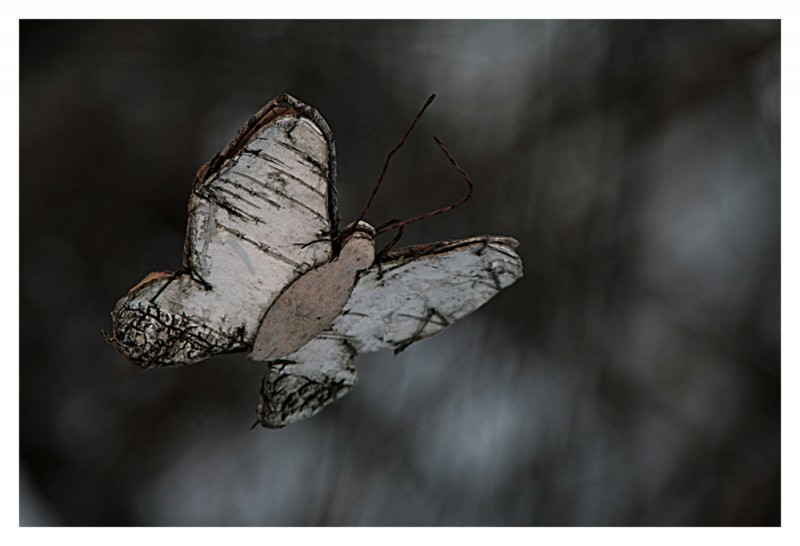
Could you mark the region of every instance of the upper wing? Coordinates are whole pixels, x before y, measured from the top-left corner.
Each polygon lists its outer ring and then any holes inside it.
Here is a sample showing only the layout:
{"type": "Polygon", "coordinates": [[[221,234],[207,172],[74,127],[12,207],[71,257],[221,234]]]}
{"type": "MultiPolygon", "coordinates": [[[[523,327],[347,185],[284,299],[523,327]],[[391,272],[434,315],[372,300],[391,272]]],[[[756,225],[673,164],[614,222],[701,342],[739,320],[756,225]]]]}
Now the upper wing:
{"type": "Polygon", "coordinates": [[[330,327],[301,349],[281,360],[270,364],[264,377],[258,414],[260,424],[270,427],[282,426],[314,415],[326,405],[346,394],[355,383],[356,372],[351,359],[356,354],[391,348],[398,352],[414,342],[437,333],[456,320],[474,311],[499,292],[522,276],[522,261],[514,250],[518,241],[508,237],[483,236],[460,240],[408,247],[391,253],[380,263],[362,273],[342,313],[330,327]]]}
{"type": "Polygon", "coordinates": [[[335,201],[335,155],[331,133],[324,121],[315,110],[288,96],[281,96],[270,102],[239,130],[236,138],[198,174],[189,203],[189,222],[186,241],[185,264],[194,275],[212,286],[234,285],[237,291],[244,282],[260,293],[278,291],[300,274],[330,259],[338,222],[335,201]]]}
{"type": "Polygon", "coordinates": [[[346,340],[359,354],[391,348],[398,352],[414,342],[435,334],[460,318],[476,310],[504,288],[510,285],[522,276],[522,261],[514,250],[518,243],[511,237],[483,236],[409,247],[392,252],[378,265],[373,266],[361,275],[342,313],[322,336],[346,340]]]}
{"type": "Polygon", "coordinates": [[[262,313],[285,287],[303,273],[331,259],[334,241],[338,237],[335,187],[336,165],[333,139],[328,126],[316,110],[285,94],[267,104],[241,128],[232,142],[198,172],[189,202],[189,219],[184,248],[184,269],[180,273],[149,276],[118,302],[112,314],[112,341],[130,360],[145,367],[189,364],[221,352],[245,349],[254,339],[262,313]]]}

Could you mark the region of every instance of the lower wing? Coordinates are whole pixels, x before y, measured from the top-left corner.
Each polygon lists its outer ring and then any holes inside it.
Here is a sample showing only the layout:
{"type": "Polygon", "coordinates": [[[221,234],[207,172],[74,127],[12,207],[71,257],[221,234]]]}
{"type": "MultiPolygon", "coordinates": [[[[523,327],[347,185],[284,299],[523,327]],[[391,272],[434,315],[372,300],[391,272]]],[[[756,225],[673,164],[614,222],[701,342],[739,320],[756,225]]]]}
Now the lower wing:
{"type": "Polygon", "coordinates": [[[277,427],[315,415],[326,405],[345,395],[356,382],[356,373],[351,361],[355,354],[390,349],[397,353],[417,341],[435,334],[462,317],[474,311],[522,276],[522,261],[514,250],[518,243],[511,237],[481,236],[466,239],[407,247],[390,253],[380,262],[362,273],[342,313],[327,330],[301,349],[281,360],[271,363],[264,378],[258,414],[262,426],[277,427]]]}

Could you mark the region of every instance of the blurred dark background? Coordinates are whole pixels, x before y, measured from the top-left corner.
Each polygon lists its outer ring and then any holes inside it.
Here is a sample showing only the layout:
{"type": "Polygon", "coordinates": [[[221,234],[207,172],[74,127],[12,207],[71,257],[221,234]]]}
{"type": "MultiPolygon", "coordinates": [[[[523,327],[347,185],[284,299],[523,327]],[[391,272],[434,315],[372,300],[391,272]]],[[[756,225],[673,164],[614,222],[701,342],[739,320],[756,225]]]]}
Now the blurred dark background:
{"type": "Polygon", "coordinates": [[[34,525],[779,525],[780,517],[780,25],[778,21],[398,21],[63,22],[21,21],[20,524],[34,525]],[[314,418],[278,431],[250,430],[264,366],[233,354],[183,369],[142,371],[129,365],[102,337],[113,303],[150,270],[180,268],[188,195],[196,169],[226,144],[240,125],[266,101],[285,91],[320,110],[336,135],[340,216],[345,223],[359,214],[386,157],[430,92],[439,96],[395,161],[368,219],[375,223],[417,214],[454,201],[464,186],[430,138],[437,134],[476,181],[475,198],[462,209],[410,226],[404,244],[490,233],[516,236],[526,276],[474,314],[396,357],[389,352],[357,358],[361,382],[353,392],[314,418]]]}

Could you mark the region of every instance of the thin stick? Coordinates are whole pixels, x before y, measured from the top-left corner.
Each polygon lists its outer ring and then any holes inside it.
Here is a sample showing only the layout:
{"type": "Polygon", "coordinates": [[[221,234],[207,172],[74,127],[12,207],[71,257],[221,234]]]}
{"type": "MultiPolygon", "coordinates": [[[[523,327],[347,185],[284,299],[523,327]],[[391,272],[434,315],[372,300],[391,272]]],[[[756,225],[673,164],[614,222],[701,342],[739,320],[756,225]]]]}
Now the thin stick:
{"type": "Polygon", "coordinates": [[[473,190],[473,184],[467,172],[456,161],[438,138],[434,136],[434,139],[439,147],[453,166],[464,178],[468,185],[468,190],[465,196],[458,201],[442,208],[401,221],[393,220],[387,222],[376,229],[376,236],[391,230],[401,228],[408,224],[452,210],[465,203],[471,198],[473,190]]]}
{"type": "Polygon", "coordinates": [[[387,155],[379,178],[368,200],[357,219],[356,222],[363,220],[372,202],[376,195],[379,188],[382,183],[388,168],[389,163],[392,157],[404,144],[417,123],[425,111],[435,98],[436,94],[432,94],[427,100],[410,125],[399,142],[387,155]]]}

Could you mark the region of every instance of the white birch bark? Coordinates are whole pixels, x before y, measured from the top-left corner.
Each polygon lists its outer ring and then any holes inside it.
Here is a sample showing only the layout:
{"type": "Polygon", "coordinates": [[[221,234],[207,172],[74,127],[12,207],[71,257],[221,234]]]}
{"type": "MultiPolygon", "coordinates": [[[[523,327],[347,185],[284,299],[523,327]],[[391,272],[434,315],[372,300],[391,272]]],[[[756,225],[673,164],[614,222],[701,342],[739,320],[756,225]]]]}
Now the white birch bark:
{"type": "Polygon", "coordinates": [[[356,354],[385,349],[403,350],[409,345],[436,333],[479,307],[522,275],[522,262],[514,250],[518,242],[508,237],[486,236],[408,247],[390,253],[374,266],[374,230],[361,221],[342,244],[339,239],[336,203],[334,142],[326,123],[315,110],[286,95],[271,101],[244,125],[232,142],[199,171],[189,200],[189,219],[184,248],[184,267],[180,272],[152,272],[120,299],[112,312],[112,333],[107,338],[129,359],[143,368],[187,365],[220,353],[249,350],[251,358],[268,361],[258,412],[258,423],[275,428],[311,416],[349,391],[357,380],[352,360],[356,354]]]}
{"type": "Polygon", "coordinates": [[[244,126],[234,140],[214,160],[200,169],[189,202],[189,220],[184,249],[184,270],[171,274],[150,275],[118,302],[112,313],[112,333],[110,339],[126,357],[142,367],[186,365],[223,352],[247,349],[252,345],[262,314],[287,285],[307,271],[332,259],[337,232],[335,196],[335,159],[333,141],[326,123],[316,111],[285,95],[272,101],[244,126]]]}
{"type": "Polygon", "coordinates": [[[415,342],[436,334],[460,318],[476,310],[522,276],[522,262],[514,250],[518,241],[508,237],[484,236],[404,248],[389,254],[384,261],[371,267],[360,275],[345,306],[330,326],[304,347],[282,359],[265,373],[258,412],[259,423],[266,427],[279,427],[315,415],[328,404],[344,396],[356,382],[356,372],[351,360],[357,354],[389,349],[399,352],[415,342]]]}

